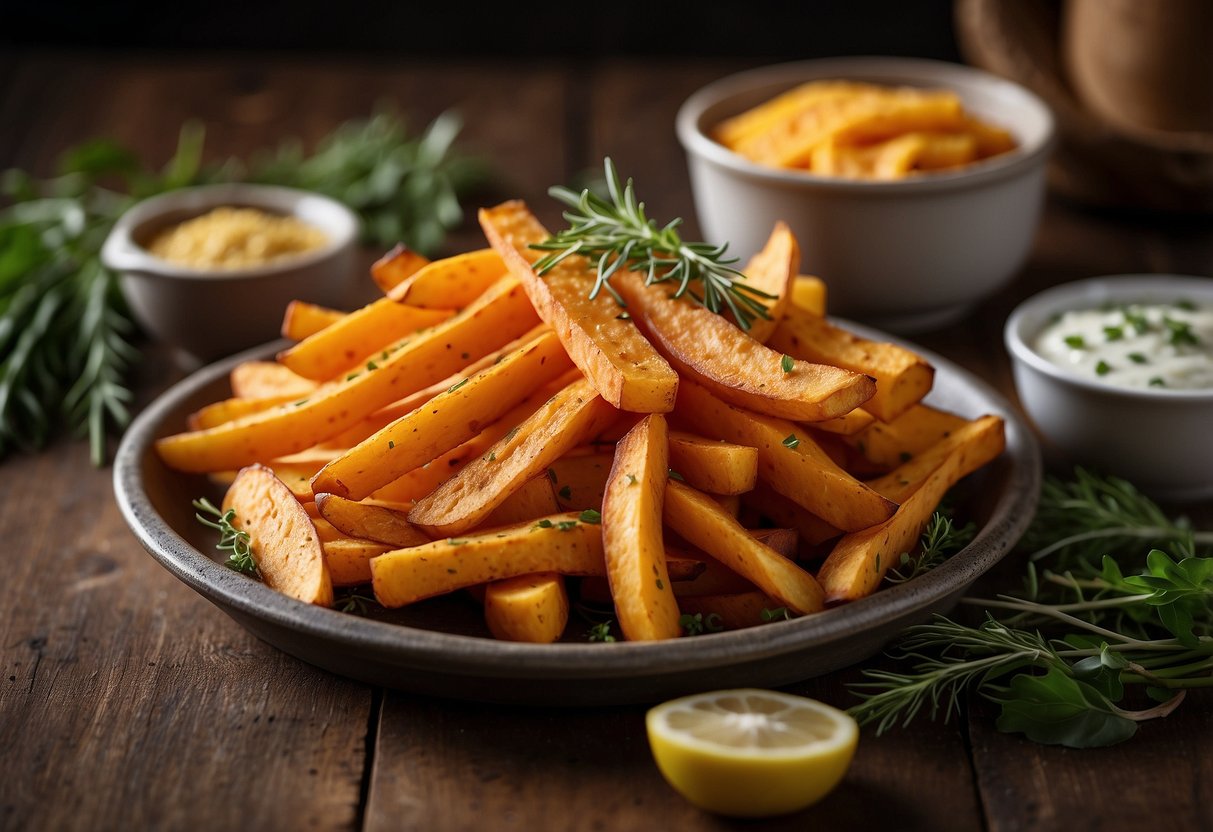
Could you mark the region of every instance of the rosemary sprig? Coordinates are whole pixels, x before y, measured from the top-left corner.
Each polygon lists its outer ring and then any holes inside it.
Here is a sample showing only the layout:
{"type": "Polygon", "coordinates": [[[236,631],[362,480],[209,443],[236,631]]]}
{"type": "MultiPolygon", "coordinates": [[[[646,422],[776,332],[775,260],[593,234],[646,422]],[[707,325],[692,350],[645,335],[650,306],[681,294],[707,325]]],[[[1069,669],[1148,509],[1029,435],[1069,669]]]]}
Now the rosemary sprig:
{"type": "Polygon", "coordinates": [[[940,565],[952,555],[964,548],[972,540],[976,533],[976,525],[970,522],[958,528],[950,517],[938,511],[932,514],[923,533],[917,553],[902,552],[899,561],[899,565],[890,569],[884,579],[891,583],[902,583],[930,571],[940,565]]]}
{"type": "Polygon", "coordinates": [[[726,257],[727,243],[719,246],[682,240],[678,230],[682,219],[678,217],[661,227],[646,215],[644,203],[638,201],[631,178],[623,185],[611,158],[604,159],[607,199],[587,188],[579,193],[561,185],[549,189],[549,195],[570,208],[562,214],[571,226],[532,248],[549,252],[535,263],[535,271],[542,276],[571,255],[582,255],[596,262],[596,281],[589,295],[593,299],[605,288],[622,307],[626,305],[609,280],[621,268],[644,273],[648,284],[671,282],[679,284],[673,297],[687,295],[716,314],[729,311],[740,328],[748,331],[755,317],[770,318],[762,299],[772,296],[743,282],[746,276],[732,266],[738,259],[726,257]]]}
{"type": "Polygon", "coordinates": [[[260,573],[251,546],[251,540],[248,533],[235,527],[233,523],[236,517],[234,509],[221,511],[205,497],[192,501],[196,511],[195,517],[201,523],[220,532],[220,538],[215,548],[230,553],[225,565],[232,569],[260,580],[260,573]]]}
{"type": "Polygon", "coordinates": [[[1038,513],[1025,540],[1031,558],[1023,591],[991,598],[965,598],[963,603],[985,609],[985,620],[974,628],[940,616],[933,623],[909,628],[894,655],[912,663],[907,671],[866,670],[868,681],[855,687],[865,700],[850,711],[862,722],[876,724],[879,732],[910,721],[929,705],[931,717],[959,712],[966,691],[974,690],[1000,705],[999,730],[1024,733],[1034,741],[1080,747],[1107,745],[1131,738],[1140,722],[1166,715],[1179,706],[1187,689],[1213,687],[1213,557],[1196,553],[1195,547],[1213,543],[1213,533],[1193,531],[1183,519],[1171,519],[1128,483],[1078,470],[1072,481],[1046,480],[1038,513]],[[1174,558],[1155,547],[1142,557],[1143,542],[1169,543],[1182,553],[1174,558]],[[1160,704],[1146,708],[1129,707],[1137,689],[1160,704]],[[1039,571],[1037,564],[1047,558],[1049,567],[1039,571]]]}

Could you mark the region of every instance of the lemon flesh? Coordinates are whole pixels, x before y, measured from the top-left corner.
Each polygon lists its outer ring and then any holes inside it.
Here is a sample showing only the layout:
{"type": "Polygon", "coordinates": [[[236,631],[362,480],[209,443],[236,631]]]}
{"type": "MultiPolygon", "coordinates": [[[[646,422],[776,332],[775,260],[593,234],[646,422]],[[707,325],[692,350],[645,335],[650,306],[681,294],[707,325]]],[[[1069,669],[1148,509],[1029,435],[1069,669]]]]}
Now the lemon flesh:
{"type": "Polygon", "coordinates": [[[664,778],[690,802],[711,812],[740,817],[763,817],[796,811],[815,803],[831,791],[843,778],[853,757],[859,730],[851,716],[814,700],[766,690],[744,689],[706,693],[677,699],[652,708],[647,714],[646,725],[653,756],[664,778]]]}

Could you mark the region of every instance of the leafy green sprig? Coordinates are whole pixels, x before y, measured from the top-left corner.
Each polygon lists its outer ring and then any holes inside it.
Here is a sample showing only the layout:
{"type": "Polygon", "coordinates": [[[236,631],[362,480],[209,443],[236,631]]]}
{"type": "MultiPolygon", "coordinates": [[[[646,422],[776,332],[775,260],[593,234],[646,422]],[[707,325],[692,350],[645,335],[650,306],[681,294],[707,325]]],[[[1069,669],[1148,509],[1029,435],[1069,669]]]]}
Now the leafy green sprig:
{"type": "Polygon", "coordinates": [[[571,255],[582,255],[596,262],[596,281],[588,296],[595,298],[605,288],[621,306],[627,306],[609,279],[622,268],[646,274],[646,284],[672,282],[678,285],[673,297],[688,295],[714,313],[731,312],[734,320],[744,331],[749,329],[755,317],[768,318],[769,314],[760,299],[772,296],[743,282],[746,276],[731,265],[738,259],[726,257],[727,243],[716,247],[706,243],[684,241],[677,230],[683,221],[678,217],[661,227],[646,215],[644,203],[638,201],[631,178],[623,185],[610,157],[604,160],[607,195],[606,199],[587,187],[579,192],[560,186],[549,189],[549,195],[570,208],[562,215],[571,225],[543,242],[532,245],[534,249],[551,252],[535,262],[535,271],[542,276],[571,255]]]}
{"type": "Polygon", "coordinates": [[[963,599],[966,604],[985,608],[985,620],[974,628],[943,617],[908,630],[895,654],[912,664],[907,671],[867,670],[868,681],[856,687],[865,700],[850,710],[861,722],[876,724],[879,732],[910,721],[929,705],[931,716],[957,714],[966,690],[975,690],[1000,705],[999,730],[1024,733],[1034,741],[1080,747],[1107,745],[1131,738],[1140,722],[1167,715],[1183,701],[1185,690],[1213,686],[1213,558],[1197,553],[1193,547],[1213,542],[1211,533],[1193,531],[1183,519],[1169,520],[1159,507],[1123,480],[1099,477],[1079,469],[1071,482],[1048,479],[1032,529],[1025,537],[1031,556],[1025,588],[1019,595],[963,599]],[[1184,552],[1177,559],[1154,547],[1143,559],[1139,553],[1146,540],[1163,540],[1184,552]],[[1144,696],[1159,703],[1144,709],[1130,706],[1144,696]],[[1047,557],[1052,567],[1038,574],[1036,563],[1047,557]]]}
{"type": "Polygon", "coordinates": [[[970,522],[958,528],[950,516],[938,511],[932,514],[923,533],[917,553],[904,552],[900,556],[899,565],[890,569],[884,579],[891,583],[902,583],[926,573],[940,565],[971,542],[976,533],[976,525],[970,522]]]}
{"type": "Polygon", "coordinates": [[[260,580],[261,576],[251,546],[251,539],[248,533],[235,527],[236,514],[234,509],[222,511],[204,497],[193,501],[196,512],[195,517],[202,524],[220,532],[220,538],[215,548],[230,553],[225,565],[232,569],[260,580]]]}

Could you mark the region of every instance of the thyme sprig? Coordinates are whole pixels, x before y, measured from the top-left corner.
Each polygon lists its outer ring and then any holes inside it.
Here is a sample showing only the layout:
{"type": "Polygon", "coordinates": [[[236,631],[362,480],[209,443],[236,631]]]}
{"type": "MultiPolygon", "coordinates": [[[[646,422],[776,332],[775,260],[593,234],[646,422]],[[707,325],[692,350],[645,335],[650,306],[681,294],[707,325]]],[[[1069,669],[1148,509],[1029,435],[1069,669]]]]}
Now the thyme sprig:
{"type": "Polygon", "coordinates": [[[719,246],[683,240],[678,230],[683,220],[678,217],[661,227],[646,214],[644,203],[638,201],[631,178],[623,185],[613,162],[608,156],[604,161],[607,199],[587,187],[579,192],[559,185],[548,190],[551,196],[570,208],[563,213],[570,226],[531,248],[549,252],[535,263],[535,272],[541,276],[572,255],[582,255],[596,263],[596,281],[588,296],[595,299],[605,288],[621,306],[627,306],[609,279],[622,268],[646,274],[646,284],[672,282],[678,285],[673,297],[688,295],[717,315],[729,311],[740,328],[748,331],[755,317],[770,318],[762,299],[772,296],[743,282],[746,276],[732,266],[738,258],[726,258],[727,243],[719,246]]]}
{"type": "Polygon", "coordinates": [[[985,609],[983,622],[974,627],[943,617],[908,630],[893,655],[911,664],[906,671],[867,670],[867,681],[856,686],[864,701],[850,710],[856,718],[883,731],[908,722],[929,706],[931,717],[959,714],[966,691],[973,690],[1000,705],[999,730],[1023,733],[1035,741],[1077,747],[1109,745],[1132,737],[1141,722],[1167,715],[1182,703],[1187,689],[1213,687],[1213,557],[1195,550],[1213,542],[1213,533],[1193,531],[1183,518],[1169,519],[1158,506],[1124,481],[1079,470],[1071,481],[1047,479],[1039,509],[1025,540],[1030,557],[1023,591],[990,598],[965,598],[963,603],[985,609]],[[1142,556],[1144,545],[1155,541],[1181,552],[1176,558],[1155,547],[1142,556]],[[1145,696],[1159,704],[1142,709],[1131,704],[1145,696]]]}
{"type": "Polygon", "coordinates": [[[225,565],[232,569],[260,580],[261,576],[251,546],[251,539],[248,533],[235,527],[236,514],[234,509],[222,511],[205,498],[192,501],[196,511],[195,517],[201,523],[220,532],[220,538],[215,548],[230,553],[225,565]]]}

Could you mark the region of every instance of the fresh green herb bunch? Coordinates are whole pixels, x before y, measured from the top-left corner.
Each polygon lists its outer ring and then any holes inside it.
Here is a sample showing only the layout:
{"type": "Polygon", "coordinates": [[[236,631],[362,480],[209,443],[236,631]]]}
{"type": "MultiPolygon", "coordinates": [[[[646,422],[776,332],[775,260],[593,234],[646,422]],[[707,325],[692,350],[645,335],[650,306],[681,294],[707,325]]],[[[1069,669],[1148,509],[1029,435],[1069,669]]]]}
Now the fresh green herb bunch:
{"type": "Polygon", "coordinates": [[[1000,705],[999,730],[1024,733],[1034,741],[1078,747],[1109,745],[1132,737],[1140,722],[1165,715],[1180,705],[1188,689],[1213,687],[1213,557],[1196,549],[1213,543],[1213,533],[1192,531],[1184,520],[1172,520],[1128,483],[1078,470],[1072,481],[1047,480],[1039,510],[1025,541],[1030,554],[1025,588],[1019,595],[964,599],[966,604],[985,608],[985,619],[973,627],[940,616],[932,623],[910,628],[898,646],[898,654],[912,665],[908,671],[867,670],[868,682],[856,686],[865,700],[850,710],[861,722],[877,724],[879,732],[910,721],[929,704],[932,717],[959,712],[964,693],[971,688],[1000,705]],[[1151,545],[1172,547],[1175,557],[1151,545]],[[1047,559],[1049,566],[1038,573],[1037,564],[1047,559]]]}
{"type": "Polygon", "coordinates": [[[631,178],[623,186],[611,158],[604,159],[607,198],[586,187],[579,193],[561,185],[548,190],[551,196],[570,208],[563,215],[571,226],[532,248],[550,252],[535,263],[536,273],[543,275],[569,256],[580,255],[596,260],[596,282],[589,296],[595,299],[604,287],[622,307],[626,305],[609,280],[621,268],[646,273],[646,284],[677,282],[674,298],[687,294],[714,313],[731,312],[739,327],[748,331],[755,317],[769,318],[769,314],[760,299],[772,296],[744,283],[745,275],[731,266],[737,258],[726,258],[727,244],[715,246],[702,242],[684,242],[677,230],[683,220],[676,218],[661,228],[646,215],[644,203],[638,201],[631,178]]]}
{"type": "Polygon", "coordinates": [[[100,264],[100,247],[118,217],[139,199],[187,186],[224,181],[245,180],[314,190],[344,201],[361,214],[366,240],[385,247],[401,241],[424,252],[438,248],[446,231],[461,222],[458,198],[484,175],[483,165],[450,151],[461,124],[454,114],[441,115],[420,137],[409,137],[400,118],[384,113],[362,122],[351,122],[320,143],[314,155],[306,156],[297,142],[289,142],[271,154],[262,154],[246,166],[235,159],[218,166],[202,166],[203,131],[196,123],[183,126],[176,154],[160,172],[145,169],[131,151],[105,139],[87,143],[65,153],[59,177],[39,182],[20,171],[8,171],[0,182],[1,197],[11,204],[0,210],[0,458],[13,449],[34,450],[46,443],[62,420],[89,437],[94,465],[105,461],[107,425],[125,425],[131,396],[124,379],[139,355],[132,345],[134,330],[115,275],[100,264]]]}
{"type": "Polygon", "coordinates": [[[418,137],[410,136],[403,121],[390,113],[380,113],[365,121],[347,122],[319,143],[310,157],[298,140],[287,141],[271,154],[254,155],[246,180],[253,182],[287,186],[321,193],[343,202],[358,213],[362,220],[365,241],[385,248],[399,242],[419,251],[435,253],[448,233],[464,220],[460,199],[488,178],[487,168],[481,160],[451,152],[463,123],[454,111],[439,115],[418,137]]]}

